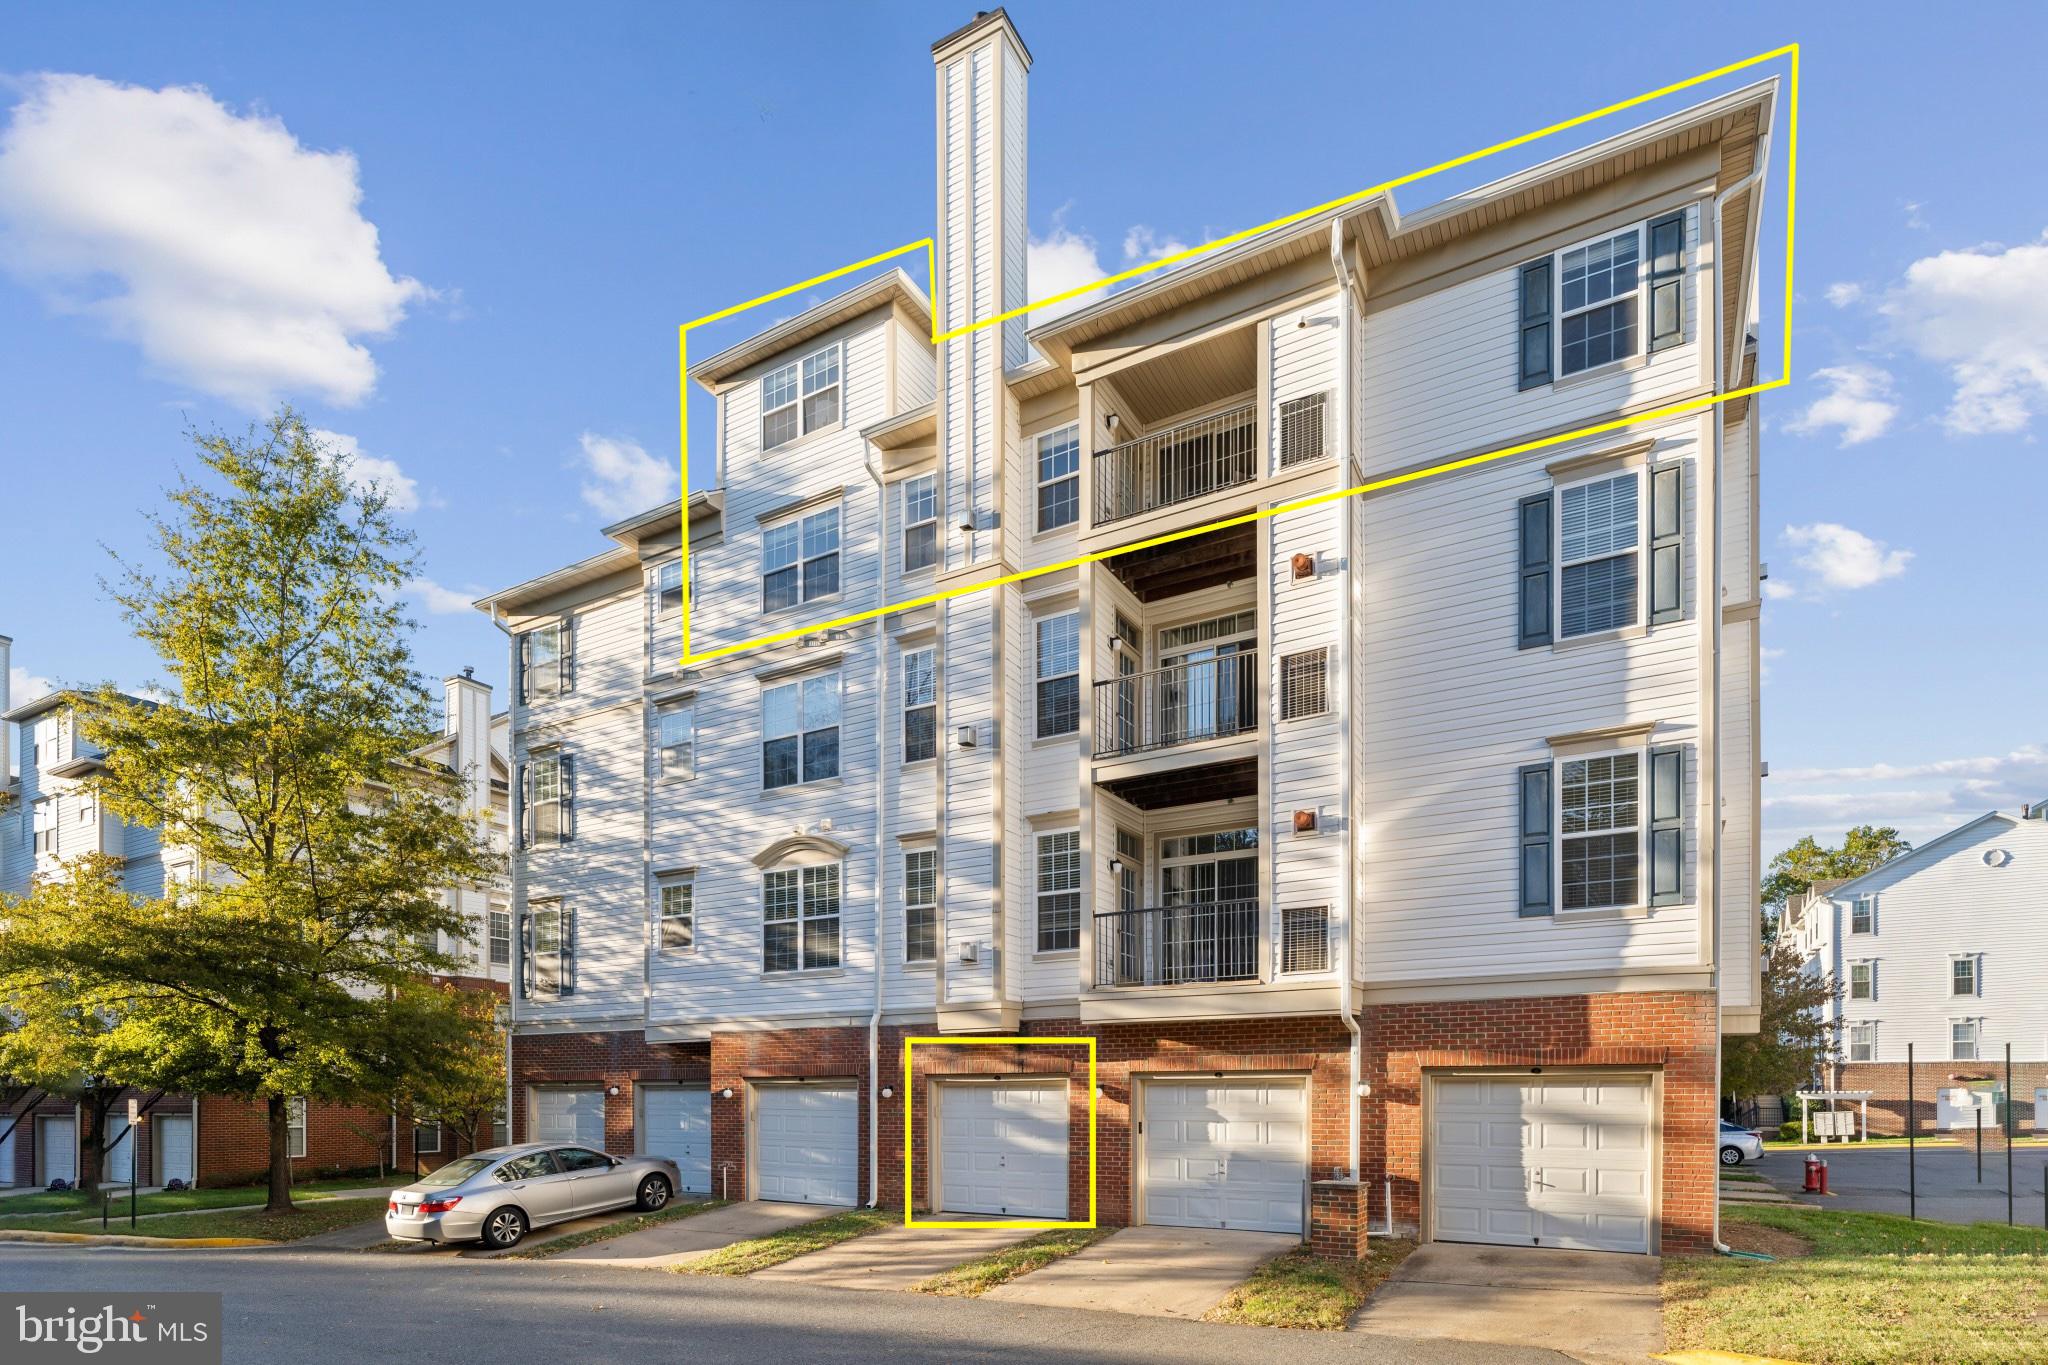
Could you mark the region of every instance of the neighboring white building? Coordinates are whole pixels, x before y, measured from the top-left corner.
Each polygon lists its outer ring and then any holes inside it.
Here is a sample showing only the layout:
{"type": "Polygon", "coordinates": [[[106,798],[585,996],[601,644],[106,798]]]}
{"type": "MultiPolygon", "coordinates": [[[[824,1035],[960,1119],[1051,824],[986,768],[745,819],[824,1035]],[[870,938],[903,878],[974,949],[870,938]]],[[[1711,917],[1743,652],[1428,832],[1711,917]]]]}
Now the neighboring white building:
{"type": "Polygon", "coordinates": [[[1988,812],[1859,878],[1816,886],[1815,893],[1788,906],[1786,928],[1810,969],[1840,987],[1831,1015],[1839,1023],[1839,1063],[1831,1070],[1834,1088],[1871,1092],[1871,1131],[1899,1132],[1907,1098],[1905,1067],[1911,1045],[1921,1126],[1974,1123],[1967,1096],[1950,1093],[1971,1088],[1989,1097],[1993,1081],[2002,1086],[2007,1044],[2015,1065],[2012,1093],[2018,1127],[2038,1122],[2036,1091],[2048,1087],[2048,801],[2013,812],[1988,812]]]}
{"type": "MultiPolygon", "coordinates": [[[[514,994],[517,1134],[669,1152],[694,1184],[750,1197],[901,1204],[905,1037],[1091,1037],[1097,1042],[1101,1219],[1303,1231],[1321,1250],[1356,1252],[1391,1180],[1396,1224],[1435,1238],[1648,1251],[1705,1250],[1712,1237],[1717,1032],[1755,1029],[1758,1009],[1756,421],[1748,401],[1629,421],[1752,377],[1757,221],[1776,86],[1750,86],[1406,216],[1382,195],[1247,239],[1027,330],[1019,318],[932,346],[932,334],[1026,304],[1026,47],[1000,9],[937,44],[937,299],[890,271],[696,362],[688,377],[717,398],[717,488],[605,528],[606,549],[480,601],[512,637],[522,979],[514,994]],[[692,648],[701,653],[1602,422],[1612,430],[1361,497],[1346,497],[680,668],[681,535],[690,535],[692,648]]],[[[957,1212],[1087,1216],[1088,1089],[1076,1045],[922,1046],[914,1053],[912,1202],[957,1212]]],[[[1299,125],[1294,136],[1329,137],[1333,180],[1354,160],[1343,130],[1299,125]]]]}

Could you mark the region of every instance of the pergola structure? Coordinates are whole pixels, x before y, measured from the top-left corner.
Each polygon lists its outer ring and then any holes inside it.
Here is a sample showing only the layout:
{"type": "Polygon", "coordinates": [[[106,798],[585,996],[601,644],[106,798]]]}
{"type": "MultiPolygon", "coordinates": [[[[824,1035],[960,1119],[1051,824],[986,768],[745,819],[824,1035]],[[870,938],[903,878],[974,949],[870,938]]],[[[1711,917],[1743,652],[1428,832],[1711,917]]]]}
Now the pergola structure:
{"type": "MultiPolygon", "coordinates": [[[[1874,1091],[1819,1090],[1797,1092],[1795,1096],[1800,1103],[1801,1139],[1802,1143],[1812,1141],[1809,1130],[1810,1108],[1814,1101],[1828,1104],[1828,1113],[1839,1112],[1834,1109],[1836,1102],[1849,1101],[1859,1105],[1855,1136],[1856,1141],[1868,1141],[1868,1102],[1874,1091]]],[[[1847,1142],[1851,1138],[1851,1134],[1836,1132],[1821,1133],[1823,1143],[1835,1137],[1847,1142]]]]}

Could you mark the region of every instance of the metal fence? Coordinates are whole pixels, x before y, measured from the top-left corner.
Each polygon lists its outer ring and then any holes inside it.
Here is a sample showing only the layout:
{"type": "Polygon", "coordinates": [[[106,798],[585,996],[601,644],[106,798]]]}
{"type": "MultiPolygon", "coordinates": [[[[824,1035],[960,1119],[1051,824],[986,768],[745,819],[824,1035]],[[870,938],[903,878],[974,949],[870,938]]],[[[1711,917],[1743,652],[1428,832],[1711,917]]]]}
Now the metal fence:
{"type": "Polygon", "coordinates": [[[1113,757],[1246,732],[1257,728],[1257,652],[1243,651],[1126,675],[1094,684],[1094,757],[1113,757]]]}
{"type": "Polygon", "coordinates": [[[1203,902],[1095,915],[1094,951],[1098,987],[1146,986],[1258,980],[1261,903],[1255,899],[1203,902]]]}
{"type": "Polygon", "coordinates": [[[1248,403],[1139,437],[1094,454],[1094,524],[1101,525],[1202,496],[1255,478],[1255,404],[1248,403]]]}

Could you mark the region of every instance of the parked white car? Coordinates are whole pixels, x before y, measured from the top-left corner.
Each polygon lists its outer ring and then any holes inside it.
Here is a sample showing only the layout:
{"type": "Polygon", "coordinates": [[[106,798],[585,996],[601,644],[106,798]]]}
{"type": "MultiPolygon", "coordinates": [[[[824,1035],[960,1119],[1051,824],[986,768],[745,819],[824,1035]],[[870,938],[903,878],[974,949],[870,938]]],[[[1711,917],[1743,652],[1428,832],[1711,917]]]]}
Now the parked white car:
{"type": "Polygon", "coordinates": [[[674,1161],[652,1156],[618,1157],[584,1147],[547,1144],[523,1144],[485,1150],[450,1162],[411,1185],[392,1191],[387,1208],[386,1233],[396,1239],[440,1242],[478,1240],[497,1250],[516,1245],[529,1230],[581,1216],[628,1207],[651,1211],[664,1207],[682,1183],[674,1161]]]}
{"type": "Polygon", "coordinates": [[[1719,1143],[1719,1162],[1724,1166],[1738,1166],[1747,1161],[1760,1160],[1763,1154],[1763,1145],[1761,1135],[1754,1131],[1743,1128],[1723,1120],[1720,1124],[1719,1143]]]}

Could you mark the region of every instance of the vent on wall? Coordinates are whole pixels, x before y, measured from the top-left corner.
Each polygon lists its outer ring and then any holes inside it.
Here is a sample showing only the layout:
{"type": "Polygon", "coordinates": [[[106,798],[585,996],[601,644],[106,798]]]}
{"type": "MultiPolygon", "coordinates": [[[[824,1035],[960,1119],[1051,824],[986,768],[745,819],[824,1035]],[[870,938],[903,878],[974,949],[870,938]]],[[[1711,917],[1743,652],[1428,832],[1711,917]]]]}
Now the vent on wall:
{"type": "Polygon", "coordinates": [[[1281,967],[1282,973],[1321,972],[1329,969],[1328,907],[1289,907],[1282,910],[1281,967]]]}
{"type": "Polygon", "coordinates": [[[1319,648],[1285,656],[1281,659],[1281,719],[1290,720],[1322,715],[1328,708],[1327,666],[1327,647],[1319,648]]]}
{"type": "Polygon", "coordinates": [[[1327,393],[1316,393],[1283,401],[1280,408],[1280,454],[1279,463],[1282,468],[1319,459],[1327,454],[1325,411],[1327,393]]]}

